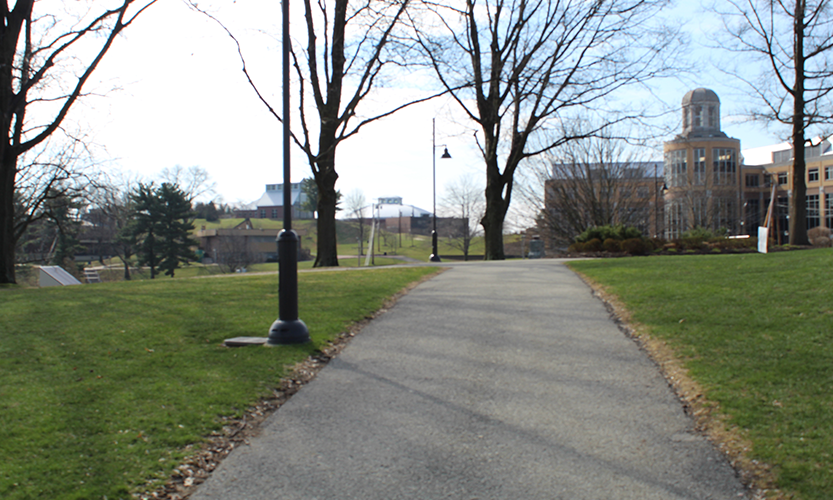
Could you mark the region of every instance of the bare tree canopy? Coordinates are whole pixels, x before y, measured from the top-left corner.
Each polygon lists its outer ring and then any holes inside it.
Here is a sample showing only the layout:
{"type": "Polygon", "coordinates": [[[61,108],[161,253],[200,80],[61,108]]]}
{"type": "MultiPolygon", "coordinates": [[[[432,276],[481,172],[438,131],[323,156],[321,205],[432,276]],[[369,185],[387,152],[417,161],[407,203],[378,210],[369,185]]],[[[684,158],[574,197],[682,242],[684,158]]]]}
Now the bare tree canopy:
{"type": "Polygon", "coordinates": [[[216,183],[212,180],[210,175],[204,168],[197,166],[184,167],[177,165],[173,167],[167,167],[162,170],[159,176],[162,183],[168,183],[172,185],[177,185],[185,194],[189,202],[194,203],[196,199],[202,198],[211,199],[216,195],[216,183]]]}
{"type": "MultiPolygon", "coordinates": [[[[290,119],[293,124],[292,140],[304,152],[318,188],[317,224],[318,234],[315,267],[338,266],[336,233],[337,191],[336,153],[338,145],[358,133],[365,125],[391,115],[408,106],[431,99],[431,95],[415,98],[408,102],[393,103],[380,111],[361,105],[391,72],[404,65],[398,50],[390,50],[397,37],[395,33],[411,1],[382,2],[371,0],[336,0],[329,2],[304,1],[305,30],[303,34],[293,33],[298,42],[291,49],[297,85],[298,120],[290,119]]],[[[280,121],[284,120],[250,76],[244,59],[243,69],[251,86],[272,115],[280,121]]],[[[242,60],[242,50],[238,44],[242,60]]]]}
{"type": "Polygon", "coordinates": [[[793,192],[790,199],[789,244],[802,245],[809,244],[806,223],[805,147],[812,128],[833,123],[833,105],[830,94],[833,88],[833,6],[829,0],[730,0],[720,3],[716,10],[724,20],[727,41],[723,45],[733,51],[743,53],[744,69],[732,73],[747,85],[763,106],[750,114],[755,118],[767,122],[776,121],[791,127],[791,141],[793,145],[793,192]],[[761,68],[750,73],[749,67],[761,68]]]}
{"type": "MultiPolygon", "coordinates": [[[[599,136],[567,142],[532,161],[519,179],[520,198],[530,206],[538,207],[538,226],[553,246],[568,246],[579,234],[592,227],[618,225],[635,227],[647,237],[658,232],[655,207],[659,200],[657,176],[661,174],[662,162],[647,162],[648,151],[631,146],[622,134],[617,137],[612,128],[599,136]]],[[[561,132],[559,136],[582,135],[579,130],[561,132]]]]}
{"type": "MultiPolygon", "coordinates": [[[[573,112],[593,107],[601,109],[609,96],[625,87],[646,82],[650,78],[668,74],[681,41],[680,34],[653,19],[668,2],[664,0],[551,1],[535,0],[467,0],[464,5],[458,3],[451,6],[430,2],[422,3],[428,12],[412,17],[418,41],[441,83],[478,127],[477,141],[486,167],[486,210],[481,223],[485,230],[486,260],[503,259],[503,224],[512,198],[515,171],[523,160],[540,154],[574,138],[558,137],[541,147],[534,147],[530,139],[542,129],[554,129],[560,121],[569,120],[573,112]]],[[[623,115],[610,112],[611,121],[623,119],[623,115]]]]}
{"type": "Polygon", "coordinates": [[[368,204],[364,192],[360,189],[355,189],[346,196],[346,210],[349,217],[356,220],[359,234],[358,239],[359,250],[359,255],[363,254],[364,223],[365,211],[368,207],[368,204]]]}
{"type": "Polygon", "coordinates": [[[462,251],[464,256],[464,260],[468,260],[472,241],[479,233],[478,222],[483,216],[485,205],[482,188],[471,175],[461,177],[455,181],[445,186],[444,192],[441,199],[441,204],[443,215],[449,218],[442,232],[447,235],[449,239],[448,244],[462,251]]]}
{"type": "Polygon", "coordinates": [[[7,138],[0,142],[0,283],[14,283],[15,243],[27,223],[27,218],[16,218],[13,199],[20,186],[19,165],[21,157],[44,143],[61,129],[71,108],[84,93],[84,87],[118,35],[156,0],[142,1],[129,0],[64,3],[60,13],[48,11],[49,3],[32,0],[0,2],[0,38],[3,42],[0,46],[0,119],[7,138]]]}

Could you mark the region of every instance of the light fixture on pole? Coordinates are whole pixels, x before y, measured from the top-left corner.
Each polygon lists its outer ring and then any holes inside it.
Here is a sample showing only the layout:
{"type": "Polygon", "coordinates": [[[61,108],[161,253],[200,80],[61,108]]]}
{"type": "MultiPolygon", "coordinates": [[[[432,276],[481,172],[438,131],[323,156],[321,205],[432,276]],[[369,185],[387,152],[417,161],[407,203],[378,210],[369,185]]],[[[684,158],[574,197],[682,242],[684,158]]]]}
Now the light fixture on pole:
{"type": "Polygon", "coordinates": [[[445,144],[437,146],[436,141],[436,132],[435,119],[432,117],[432,167],[433,201],[433,219],[432,242],[432,253],[429,259],[432,262],[440,262],[441,260],[439,256],[438,249],[437,221],[436,210],[436,147],[443,147],[444,151],[441,157],[443,159],[450,159],[451,157],[445,144]]]}
{"type": "Polygon", "coordinates": [[[279,264],[279,318],[271,325],[267,345],[281,345],[305,343],[310,341],[309,331],[303,321],[298,318],[298,301],[297,266],[299,238],[292,228],[292,213],[290,143],[290,112],[289,83],[290,69],[289,0],[282,0],[282,25],[283,103],[283,194],[284,228],[278,236],[277,241],[279,264]]]}

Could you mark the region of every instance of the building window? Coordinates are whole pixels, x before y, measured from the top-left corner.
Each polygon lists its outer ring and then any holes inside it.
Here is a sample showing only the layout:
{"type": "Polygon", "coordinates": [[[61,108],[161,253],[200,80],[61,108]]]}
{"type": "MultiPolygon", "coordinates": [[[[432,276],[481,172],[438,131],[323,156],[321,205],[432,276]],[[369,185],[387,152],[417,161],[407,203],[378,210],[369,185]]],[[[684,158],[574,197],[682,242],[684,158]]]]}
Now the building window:
{"type": "Polygon", "coordinates": [[[750,235],[757,235],[757,227],[761,225],[763,221],[762,221],[760,209],[760,199],[749,199],[746,203],[745,220],[746,232],[750,235]]]}
{"type": "Polygon", "coordinates": [[[261,211],[260,209],[260,218],[266,218],[266,211],[262,209],[261,211]]]}
{"type": "Polygon", "coordinates": [[[666,239],[674,239],[679,238],[681,234],[685,231],[687,224],[683,204],[678,200],[670,200],[665,211],[666,235],[666,239]]]}
{"type": "Polygon", "coordinates": [[[271,211],[271,218],[273,219],[277,219],[278,217],[278,210],[273,208],[271,211]]]}
{"type": "Polygon", "coordinates": [[[832,180],[833,178],[833,166],[826,166],[825,169],[825,180],[832,180]]]}
{"type": "Polygon", "coordinates": [[[806,195],[806,209],[807,213],[806,226],[808,230],[820,226],[819,195],[815,195],[806,195]]]}
{"type": "Polygon", "coordinates": [[[668,177],[667,182],[670,186],[684,186],[686,183],[687,172],[686,157],[686,150],[676,150],[668,153],[667,160],[667,173],[668,177]]]}
{"type": "Polygon", "coordinates": [[[788,173],[786,172],[781,172],[779,173],[778,174],[778,185],[786,185],[788,182],[788,173]]]}
{"type": "Polygon", "coordinates": [[[691,227],[709,227],[711,222],[709,219],[708,207],[709,201],[709,195],[707,194],[704,196],[696,196],[692,199],[689,200],[691,208],[692,222],[691,227]]]}
{"type": "Polygon", "coordinates": [[[701,127],[702,125],[702,119],[703,111],[702,106],[699,105],[694,107],[693,126],[696,127],[701,127]]]}
{"type": "Polygon", "coordinates": [[[817,168],[810,168],[812,169],[808,169],[808,182],[818,182],[819,180],[819,169],[817,168]]]}
{"type": "Polygon", "coordinates": [[[714,179],[714,184],[719,185],[734,185],[736,181],[735,149],[714,148],[713,153],[714,179]]]}
{"type": "Polygon", "coordinates": [[[776,201],[775,212],[777,219],[778,229],[780,233],[779,238],[779,243],[785,240],[783,237],[788,235],[789,225],[789,201],[788,197],[778,197],[776,201]]]}
{"type": "Polygon", "coordinates": [[[715,229],[720,230],[724,230],[729,234],[737,234],[735,204],[733,199],[729,198],[715,198],[714,201],[716,218],[715,223],[715,229]]]}
{"type": "Polygon", "coordinates": [[[747,174],[745,178],[746,180],[745,185],[746,183],[746,187],[751,188],[755,188],[759,187],[760,183],[760,176],[756,174],[747,174]]]}
{"type": "Polygon", "coordinates": [[[781,151],[777,151],[772,153],[773,163],[782,163],[789,162],[792,158],[792,149],[781,151]]]}
{"type": "Polygon", "coordinates": [[[695,148],[693,151],[693,165],[694,185],[705,185],[706,181],[706,157],[705,148],[695,148]]]}
{"type": "Polygon", "coordinates": [[[826,226],[829,228],[833,228],[833,194],[825,193],[825,214],[826,226]]]}

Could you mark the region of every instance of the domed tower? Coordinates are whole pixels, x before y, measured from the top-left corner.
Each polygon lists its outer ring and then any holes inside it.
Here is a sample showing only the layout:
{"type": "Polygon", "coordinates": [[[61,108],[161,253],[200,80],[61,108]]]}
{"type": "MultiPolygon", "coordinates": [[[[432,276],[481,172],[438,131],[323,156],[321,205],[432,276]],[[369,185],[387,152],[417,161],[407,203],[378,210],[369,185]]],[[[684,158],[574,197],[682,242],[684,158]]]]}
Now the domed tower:
{"type": "Polygon", "coordinates": [[[688,92],[682,98],[682,120],[683,128],[680,137],[689,138],[718,137],[724,138],[728,136],[720,130],[720,101],[716,93],[709,89],[699,88],[688,92]]]}
{"type": "Polygon", "coordinates": [[[698,88],[686,93],[682,100],[682,131],[672,140],[664,143],[665,165],[664,173],[667,190],[664,197],[665,215],[665,237],[669,239],[677,238],[684,232],[696,227],[703,227],[717,231],[724,230],[731,234],[738,234],[740,230],[741,192],[740,141],[729,137],[720,130],[720,101],[716,93],[710,89],[698,88]]]}

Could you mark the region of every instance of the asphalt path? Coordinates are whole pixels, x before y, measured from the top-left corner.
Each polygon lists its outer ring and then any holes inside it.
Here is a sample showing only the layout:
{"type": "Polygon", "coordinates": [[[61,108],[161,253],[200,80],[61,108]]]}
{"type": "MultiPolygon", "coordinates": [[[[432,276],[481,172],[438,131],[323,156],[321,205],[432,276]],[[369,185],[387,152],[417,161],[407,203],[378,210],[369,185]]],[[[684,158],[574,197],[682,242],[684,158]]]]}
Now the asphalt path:
{"type": "Polygon", "coordinates": [[[194,500],[221,499],[342,500],[444,499],[691,500],[744,498],[748,494],[726,459],[699,433],[653,362],[614,324],[605,308],[586,285],[560,261],[549,259],[460,264],[417,287],[367,327],[307,385],[266,421],[260,435],[232,452],[190,498],[194,500]]]}

